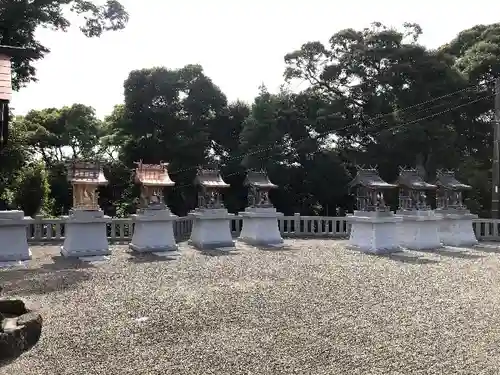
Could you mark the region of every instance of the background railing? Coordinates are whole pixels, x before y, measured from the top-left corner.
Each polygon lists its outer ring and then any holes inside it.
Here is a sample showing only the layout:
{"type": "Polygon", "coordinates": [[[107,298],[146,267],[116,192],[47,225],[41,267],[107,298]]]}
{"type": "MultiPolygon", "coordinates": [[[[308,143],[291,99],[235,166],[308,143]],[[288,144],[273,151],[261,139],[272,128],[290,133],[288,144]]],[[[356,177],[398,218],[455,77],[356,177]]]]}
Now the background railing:
{"type": "MultiPolygon", "coordinates": [[[[348,237],[350,226],[345,217],[302,216],[298,213],[293,216],[285,216],[277,220],[282,237],[317,237],[344,238],[348,237]]],[[[63,241],[65,227],[64,220],[59,218],[46,218],[37,215],[34,222],[28,226],[28,242],[33,243],[55,243],[63,241]]],[[[107,225],[107,234],[110,242],[126,242],[131,240],[134,226],[131,218],[113,218],[111,223],[107,225]]],[[[492,219],[475,219],[472,224],[478,240],[500,241],[500,220],[492,219]]],[[[192,220],[188,217],[182,217],[174,222],[174,234],[177,241],[183,241],[189,238],[192,227],[192,220]]],[[[243,222],[242,218],[235,216],[231,222],[231,232],[236,238],[241,231],[243,222]]]]}

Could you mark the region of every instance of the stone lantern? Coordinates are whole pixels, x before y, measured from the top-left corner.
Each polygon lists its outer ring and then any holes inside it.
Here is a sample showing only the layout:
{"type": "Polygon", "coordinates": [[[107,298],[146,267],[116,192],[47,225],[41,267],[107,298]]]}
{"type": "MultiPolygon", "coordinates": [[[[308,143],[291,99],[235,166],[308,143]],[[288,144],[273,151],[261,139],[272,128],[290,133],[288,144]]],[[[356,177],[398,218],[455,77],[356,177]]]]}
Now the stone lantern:
{"type": "Polygon", "coordinates": [[[232,238],[230,225],[233,214],[229,214],[223,204],[220,190],[231,186],[224,182],[217,168],[211,169],[207,169],[199,168],[195,180],[195,185],[199,187],[198,200],[198,208],[190,212],[189,216],[193,218],[193,226],[189,242],[194,246],[200,249],[217,248],[234,247],[234,242],[232,238]]]}
{"type": "Polygon", "coordinates": [[[442,216],[436,215],[427,202],[427,197],[426,192],[436,190],[436,186],[426,182],[421,178],[416,169],[402,168],[401,166],[399,175],[396,183],[399,188],[399,209],[396,214],[401,216],[403,220],[399,229],[402,247],[415,250],[434,249],[441,247],[441,242],[439,236],[439,227],[442,216]]]}
{"type": "Polygon", "coordinates": [[[131,243],[129,245],[130,249],[137,252],[151,252],[155,253],[176,251],[178,249],[175,239],[173,226],[174,222],[178,217],[172,214],[168,207],[164,204],[163,189],[166,187],[171,187],[176,184],[170,179],[168,171],[168,163],[152,164],[145,164],[141,161],[134,163],[138,166],[135,171],[135,182],[141,185],[141,209],[132,217],[134,224],[134,231],[131,243]]]}
{"type": "Polygon", "coordinates": [[[463,192],[470,191],[472,187],[457,181],[454,170],[438,170],[435,184],[437,185],[436,202],[436,212],[443,216],[443,219],[440,226],[440,235],[441,241],[444,245],[453,246],[472,246],[478,244],[473,228],[472,223],[478,216],[470,213],[463,202],[463,192]]]}
{"type": "Polygon", "coordinates": [[[80,257],[101,256],[110,254],[109,246],[107,238],[107,223],[111,222],[110,216],[105,216],[98,203],[98,187],[108,183],[104,175],[101,162],[97,161],[73,160],[67,163],[68,179],[73,188],[73,206],[68,216],[64,217],[65,221],[65,239],[61,251],[62,255],[70,257],[80,257]]]}
{"type": "Polygon", "coordinates": [[[284,215],[276,211],[269,199],[269,191],[278,187],[270,181],[265,171],[248,171],[244,184],[249,189],[248,196],[248,206],[244,212],[238,213],[243,219],[243,227],[239,239],[245,242],[256,245],[278,245],[283,243],[278,224],[278,218],[284,215]]]}
{"type": "Polygon", "coordinates": [[[387,183],[381,179],[376,168],[365,168],[359,167],[356,175],[349,185],[350,191],[354,190],[356,198],[356,209],[353,215],[347,215],[347,219],[351,226],[349,242],[351,246],[355,247],[364,252],[373,253],[384,253],[400,251],[400,239],[397,233],[397,225],[402,219],[394,214],[386,204],[384,197],[384,193],[389,190],[396,188],[396,185],[387,183]]]}

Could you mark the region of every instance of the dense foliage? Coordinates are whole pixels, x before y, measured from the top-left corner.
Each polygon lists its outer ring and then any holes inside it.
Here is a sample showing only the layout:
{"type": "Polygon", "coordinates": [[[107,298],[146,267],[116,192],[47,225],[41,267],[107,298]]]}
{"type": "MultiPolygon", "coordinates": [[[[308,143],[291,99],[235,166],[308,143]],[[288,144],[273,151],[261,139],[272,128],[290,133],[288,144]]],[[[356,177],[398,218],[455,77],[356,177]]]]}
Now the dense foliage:
{"type": "MultiPolygon", "coordinates": [[[[188,65],[181,69],[155,68],[132,71],[124,83],[125,100],[103,120],[96,118],[93,109],[82,104],[31,112],[12,123],[12,144],[1,152],[0,200],[6,205],[22,207],[28,214],[41,213],[57,215],[69,210],[70,198],[63,163],[69,157],[100,158],[107,160],[106,174],[110,183],[101,193],[101,206],[111,215],[127,215],[135,210],[134,202],[138,194],[131,177],[133,162],[142,159],[148,163],[169,162],[171,176],[177,185],[168,194],[169,204],[177,214],[184,215],[196,205],[196,190],[192,183],[198,166],[216,162],[231,187],[224,197],[229,211],[236,212],[246,207],[246,192],[243,184],[245,168],[265,168],[279,188],[270,195],[278,209],[287,214],[294,213],[331,215],[352,209],[352,199],[345,188],[357,164],[377,165],[384,180],[395,181],[399,165],[415,166],[431,181],[439,168],[455,168],[460,178],[474,187],[467,202],[472,210],[485,216],[489,213],[494,78],[500,77],[500,24],[476,27],[462,32],[453,40],[436,50],[430,50],[417,43],[422,30],[416,24],[405,24],[401,30],[387,28],[378,22],[363,30],[342,30],[333,35],[327,45],[311,41],[285,56],[285,83],[279,93],[271,93],[263,86],[251,106],[241,102],[231,103],[199,65],[188,65]],[[286,82],[307,82],[307,88],[299,92],[288,91],[286,82]]],[[[89,8],[86,1],[46,1],[45,15],[32,14],[44,20],[35,22],[66,28],[57,4],[72,3],[77,11],[87,9],[96,20],[87,22],[85,32],[90,36],[99,35],[103,30],[123,27],[127,15],[117,1],[108,1],[108,8],[89,8]],[[122,16],[109,17],[111,10],[122,16]],[[43,17],[55,14],[49,21],[43,17]]],[[[34,69],[19,61],[16,77],[18,85],[34,78],[34,69]]],[[[16,38],[23,45],[33,43],[20,39],[21,33],[16,38]]],[[[40,58],[48,50],[40,47],[40,58]]]]}

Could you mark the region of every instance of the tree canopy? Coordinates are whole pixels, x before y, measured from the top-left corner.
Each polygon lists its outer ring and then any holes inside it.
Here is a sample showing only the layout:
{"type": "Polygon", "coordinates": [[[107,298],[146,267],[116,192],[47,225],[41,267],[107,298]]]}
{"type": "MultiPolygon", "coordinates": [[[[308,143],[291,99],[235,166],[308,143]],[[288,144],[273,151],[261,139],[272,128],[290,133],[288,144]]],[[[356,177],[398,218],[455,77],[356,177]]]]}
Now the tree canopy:
{"type": "MultiPolygon", "coordinates": [[[[285,82],[280,92],[272,93],[263,85],[252,103],[230,102],[199,65],[188,65],[179,69],[160,67],[131,71],[124,83],[124,102],[116,105],[112,113],[101,121],[91,108],[82,104],[30,112],[25,116],[16,118],[13,128],[13,144],[2,151],[8,161],[0,194],[5,204],[19,205],[20,197],[30,191],[31,182],[46,186],[43,194],[32,197],[38,204],[38,211],[59,214],[69,208],[68,187],[64,177],[63,161],[71,157],[106,159],[106,171],[110,184],[101,192],[101,205],[110,215],[126,215],[134,212],[138,192],[131,179],[134,162],[140,160],[149,163],[168,162],[171,176],[177,185],[168,193],[169,204],[176,213],[183,215],[196,206],[196,192],[193,181],[198,165],[218,164],[226,181],[232,185],[223,198],[230,212],[242,210],[246,204],[246,190],[243,185],[246,168],[265,169],[279,188],[270,195],[279,210],[287,214],[333,215],[352,209],[353,202],[346,189],[357,164],[377,165],[384,179],[391,182],[396,179],[399,165],[416,166],[428,180],[432,180],[439,168],[456,168],[461,179],[474,187],[467,203],[473,211],[485,215],[489,210],[494,79],[500,76],[500,24],[482,25],[463,31],[448,43],[433,51],[419,44],[421,26],[408,23],[400,29],[389,28],[377,22],[362,30],[348,29],[336,32],[326,45],[314,40],[285,55],[285,82]],[[298,92],[289,89],[289,83],[307,81],[307,87],[298,92]]],[[[62,21],[47,21],[41,14],[57,14],[48,19],[57,20],[66,4],[78,12],[85,10],[95,21],[84,23],[83,30],[88,36],[97,36],[105,30],[123,27],[128,17],[119,3],[110,0],[104,8],[92,6],[82,1],[51,1],[34,18],[45,20],[37,25],[53,24],[64,30],[68,26],[62,21]]],[[[33,78],[33,71],[24,76],[21,69],[16,72],[19,85],[33,78]]]]}
{"type": "Polygon", "coordinates": [[[88,37],[99,37],[104,31],[124,29],[128,21],[128,15],[122,4],[116,0],[107,0],[104,5],[98,5],[91,1],[81,0],[38,0],[34,1],[18,0],[0,0],[0,45],[5,45],[28,48],[34,52],[34,57],[14,57],[12,61],[13,73],[13,88],[17,89],[24,84],[36,80],[36,70],[33,65],[34,61],[41,59],[50,52],[50,48],[42,44],[35,36],[36,29],[40,27],[63,31],[67,30],[72,25],[67,17],[68,13],[73,12],[85,20],[79,29],[88,37]]]}

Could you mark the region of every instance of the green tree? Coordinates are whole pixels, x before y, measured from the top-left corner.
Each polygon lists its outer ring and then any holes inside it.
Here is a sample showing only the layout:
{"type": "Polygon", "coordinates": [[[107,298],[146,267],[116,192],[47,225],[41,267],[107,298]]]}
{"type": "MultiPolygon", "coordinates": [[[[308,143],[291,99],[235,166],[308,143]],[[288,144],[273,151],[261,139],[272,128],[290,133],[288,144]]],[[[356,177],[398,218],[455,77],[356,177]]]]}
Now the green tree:
{"type": "Polygon", "coordinates": [[[18,172],[22,170],[25,165],[32,159],[33,153],[27,145],[26,137],[27,133],[26,127],[19,117],[14,119],[12,126],[10,143],[4,148],[0,150],[0,210],[6,209],[14,204],[14,193],[12,188],[17,177],[18,172]]]}
{"type": "Polygon", "coordinates": [[[96,116],[94,108],[79,104],[74,104],[69,107],[67,106],[60,109],[52,108],[40,110],[33,110],[27,113],[22,120],[27,130],[27,141],[42,157],[48,167],[50,167],[55,163],[62,163],[67,157],[76,158],[93,158],[100,149],[100,139],[106,133],[102,123],[96,116]]]}
{"type": "Polygon", "coordinates": [[[204,74],[201,66],[189,65],[179,70],[171,70],[164,68],[157,68],[132,71],[125,82],[125,103],[123,107],[116,107],[115,112],[107,120],[107,128],[114,132],[107,138],[112,142],[119,142],[119,159],[129,168],[133,168],[133,162],[141,159],[148,163],[169,162],[172,175],[178,186],[171,195],[171,206],[180,213],[185,213],[196,205],[195,190],[192,185],[197,165],[201,165],[213,159],[213,147],[211,134],[218,125],[220,117],[226,112],[227,102],[225,96],[215,84],[204,74]]]}
{"type": "Polygon", "coordinates": [[[16,207],[24,211],[25,215],[30,216],[37,214],[49,215],[52,214],[53,204],[53,200],[50,196],[50,185],[48,179],[48,174],[43,163],[36,162],[26,166],[19,171],[13,184],[13,202],[16,207]]]}
{"type": "Polygon", "coordinates": [[[78,0],[38,0],[34,1],[18,0],[0,0],[0,45],[8,45],[29,48],[35,52],[35,58],[17,57],[13,59],[13,86],[16,90],[25,83],[36,80],[36,70],[32,64],[36,60],[42,59],[51,50],[35,38],[35,32],[38,27],[49,28],[56,30],[66,31],[71,25],[67,17],[68,11],[75,13],[83,17],[84,22],[80,27],[81,31],[88,37],[98,37],[105,31],[123,29],[128,21],[128,15],[121,3],[116,0],[107,0],[104,5],[97,5],[94,1],[78,0]]]}
{"type": "Polygon", "coordinates": [[[317,214],[335,211],[336,206],[341,206],[346,194],[347,173],[339,156],[331,147],[329,138],[319,135],[323,125],[321,118],[318,114],[322,107],[322,102],[310,92],[295,94],[283,90],[275,95],[269,93],[263,86],[259,95],[255,100],[241,133],[241,152],[244,157],[242,162],[245,167],[257,169],[263,168],[267,170],[273,182],[280,186],[279,190],[271,193],[272,200],[280,210],[288,214],[299,212],[306,214],[317,214]]]}
{"type": "Polygon", "coordinates": [[[285,73],[287,80],[301,79],[309,83],[308,91],[321,98],[325,104],[320,113],[324,130],[335,135],[335,146],[353,164],[378,164],[385,179],[395,179],[398,165],[417,165],[431,176],[438,167],[456,167],[460,160],[461,147],[467,142],[460,136],[467,121],[462,116],[463,110],[450,110],[456,106],[465,105],[477,98],[477,93],[466,91],[468,82],[463,75],[451,66],[450,59],[440,53],[428,50],[417,43],[422,28],[414,24],[405,24],[403,30],[391,29],[375,22],[371,27],[359,31],[351,29],[343,30],[333,35],[328,47],[319,42],[306,43],[298,50],[287,55],[285,59],[288,66],[285,73]]]}
{"type": "Polygon", "coordinates": [[[244,126],[246,120],[250,113],[250,109],[248,105],[240,101],[237,101],[228,105],[218,116],[217,121],[212,122],[209,130],[211,142],[211,148],[213,152],[212,157],[218,160],[224,180],[231,187],[225,190],[224,201],[226,208],[231,212],[238,212],[246,207],[247,199],[247,192],[243,185],[245,177],[245,170],[241,163],[242,156],[240,150],[240,134],[244,126]]]}
{"type": "MultiPolygon", "coordinates": [[[[43,161],[47,172],[47,179],[50,186],[50,194],[53,201],[51,205],[52,214],[59,215],[67,211],[71,207],[70,186],[66,178],[65,162],[69,158],[76,158],[91,159],[99,156],[103,147],[101,140],[106,130],[101,121],[96,116],[93,108],[80,104],[75,104],[58,109],[52,108],[40,110],[32,110],[23,117],[18,117],[18,128],[23,130],[23,142],[31,149],[33,154],[39,155],[43,161]]],[[[18,188],[10,184],[13,189],[18,188]]]]}
{"type": "Polygon", "coordinates": [[[486,25],[478,25],[460,32],[454,39],[440,48],[439,52],[448,58],[453,67],[464,75],[470,85],[475,87],[477,94],[487,98],[463,110],[462,116],[467,118],[467,126],[462,129],[462,133],[466,140],[463,145],[466,153],[459,168],[461,176],[465,178],[474,188],[469,201],[474,209],[483,216],[487,215],[490,209],[491,185],[491,169],[492,141],[493,137],[491,124],[494,120],[494,103],[492,95],[494,91],[495,79],[500,77],[500,23],[486,25]]]}

